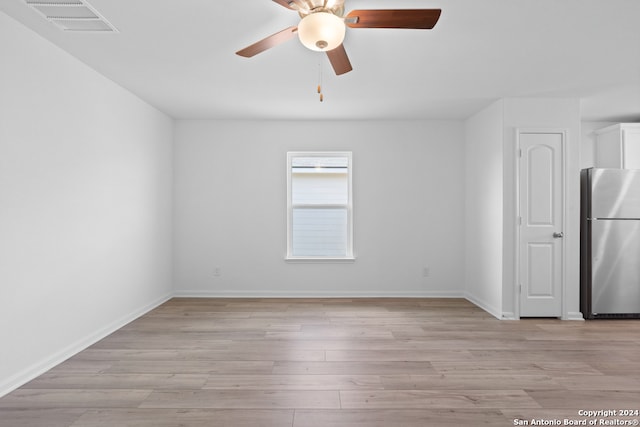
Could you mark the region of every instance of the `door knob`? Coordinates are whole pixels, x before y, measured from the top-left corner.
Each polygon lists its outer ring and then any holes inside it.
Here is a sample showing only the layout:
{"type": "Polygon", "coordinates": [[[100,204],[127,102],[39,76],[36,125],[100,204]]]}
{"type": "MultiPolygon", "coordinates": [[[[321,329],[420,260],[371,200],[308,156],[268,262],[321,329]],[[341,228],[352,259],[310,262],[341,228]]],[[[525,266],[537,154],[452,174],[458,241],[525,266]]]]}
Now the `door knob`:
{"type": "Polygon", "coordinates": [[[564,235],[563,232],[554,232],[553,235],[554,238],[563,238],[564,235]]]}

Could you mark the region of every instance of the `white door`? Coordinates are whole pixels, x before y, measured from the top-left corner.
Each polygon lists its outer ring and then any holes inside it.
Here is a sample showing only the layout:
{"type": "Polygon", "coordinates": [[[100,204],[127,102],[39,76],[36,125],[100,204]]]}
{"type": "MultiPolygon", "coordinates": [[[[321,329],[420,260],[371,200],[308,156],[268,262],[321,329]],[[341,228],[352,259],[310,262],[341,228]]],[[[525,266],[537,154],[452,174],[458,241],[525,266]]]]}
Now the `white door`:
{"type": "Polygon", "coordinates": [[[563,201],[564,179],[563,160],[564,132],[519,131],[518,135],[520,162],[519,167],[519,266],[520,317],[560,317],[562,312],[563,264],[563,201]]]}

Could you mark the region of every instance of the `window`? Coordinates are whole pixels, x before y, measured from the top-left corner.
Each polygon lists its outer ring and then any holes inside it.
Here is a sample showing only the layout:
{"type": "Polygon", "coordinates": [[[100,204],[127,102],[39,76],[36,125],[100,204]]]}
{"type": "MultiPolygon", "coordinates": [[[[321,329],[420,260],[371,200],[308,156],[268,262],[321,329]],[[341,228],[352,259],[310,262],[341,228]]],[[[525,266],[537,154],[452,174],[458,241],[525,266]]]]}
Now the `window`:
{"type": "Polygon", "coordinates": [[[289,152],[287,158],[287,260],[353,260],[352,229],[352,157],[350,152],[289,152]]]}

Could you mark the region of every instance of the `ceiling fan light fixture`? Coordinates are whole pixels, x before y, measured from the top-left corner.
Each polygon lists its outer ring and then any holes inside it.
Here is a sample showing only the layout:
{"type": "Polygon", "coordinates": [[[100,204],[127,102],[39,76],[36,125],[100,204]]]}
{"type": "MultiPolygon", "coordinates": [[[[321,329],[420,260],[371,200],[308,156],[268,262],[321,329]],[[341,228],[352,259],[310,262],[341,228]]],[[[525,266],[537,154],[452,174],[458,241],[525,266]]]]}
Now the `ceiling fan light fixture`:
{"type": "Polygon", "coordinates": [[[305,16],[300,22],[298,26],[298,35],[302,44],[309,49],[316,51],[329,51],[334,49],[341,45],[345,37],[346,27],[343,19],[329,12],[316,12],[305,16]]]}

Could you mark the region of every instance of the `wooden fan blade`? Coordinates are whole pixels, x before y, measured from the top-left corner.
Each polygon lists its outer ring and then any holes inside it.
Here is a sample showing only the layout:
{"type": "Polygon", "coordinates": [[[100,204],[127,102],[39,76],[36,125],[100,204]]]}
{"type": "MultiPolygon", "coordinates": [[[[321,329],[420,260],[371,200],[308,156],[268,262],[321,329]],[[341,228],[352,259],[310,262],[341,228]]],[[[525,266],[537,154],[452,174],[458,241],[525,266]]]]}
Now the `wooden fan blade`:
{"type": "Polygon", "coordinates": [[[354,10],[349,13],[345,20],[346,25],[352,28],[393,28],[416,29],[432,29],[438,21],[441,13],[441,9],[404,9],[400,10],[354,10]]]}
{"type": "Polygon", "coordinates": [[[293,26],[265,38],[247,47],[236,52],[237,55],[245,57],[252,57],[266,50],[284,42],[296,36],[297,26],[293,26]]]}
{"type": "Polygon", "coordinates": [[[343,44],[334,49],[326,52],[329,60],[337,76],[338,75],[344,74],[352,70],[352,67],[343,44]]]}

